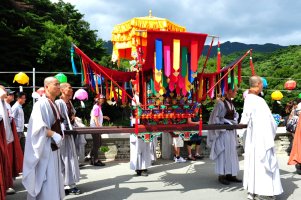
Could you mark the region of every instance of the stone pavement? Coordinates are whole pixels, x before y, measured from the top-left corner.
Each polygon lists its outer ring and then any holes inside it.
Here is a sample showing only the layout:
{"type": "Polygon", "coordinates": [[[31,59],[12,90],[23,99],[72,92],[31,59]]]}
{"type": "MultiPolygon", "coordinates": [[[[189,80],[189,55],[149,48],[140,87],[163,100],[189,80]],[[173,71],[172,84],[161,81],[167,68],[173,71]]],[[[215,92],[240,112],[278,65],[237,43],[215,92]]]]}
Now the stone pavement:
{"type": "MultiPolygon", "coordinates": [[[[216,174],[214,176],[214,163],[207,158],[201,161],[195,161],[184,163],[177,163],[167,160],[159,160],[149,170],[150,175],[147,177],[137,177],[134,172],[129,169],[129,162],[117,161],[107,162],[105,167],[96,167],[88,165],[81,170],[81,180],[77,187],[84,193],[76,196],[70,195],[64,199],[97,200],[121,200],[125,199],[136,200],[140,199],[147,200],[155,200],[167,199],[178,200],[204,199],[217,200],[221,199],[226,200],[240,200],[247,199],[247,192],[242,188],[242,184],[238,184],[234,183],[228,186],[225,186],[218,183],[216,174]]],[[[279,154],[278,158],[282,183],[284,189],[284,193],[276,198],[279,200],[290,200],[301,199],[301,175],[295,174],[295,167],[286,165],[288,159],[288,155],[279,154]]],[[[21,180],[19,177],[15,182],[15,188],[18,194],[7,196],[7,200],[22,200],[26,199],[26,192],[21,184],[21,180]]],[[[240,157],[240,172],[238,177],[242,179],[243,173],[243,157],[240,157]]]]}

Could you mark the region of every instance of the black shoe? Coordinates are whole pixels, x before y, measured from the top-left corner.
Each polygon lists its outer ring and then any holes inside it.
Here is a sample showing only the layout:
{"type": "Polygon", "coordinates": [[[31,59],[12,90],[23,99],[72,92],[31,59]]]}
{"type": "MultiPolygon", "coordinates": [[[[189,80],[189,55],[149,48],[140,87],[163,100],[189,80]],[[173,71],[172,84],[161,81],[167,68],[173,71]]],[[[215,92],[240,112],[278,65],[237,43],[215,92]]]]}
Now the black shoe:
{"type": "Polygon", "coordinates": [[[141,172],[141,176],[148,176],[148,175],[147,171],[142,170],[144,171],[141,172]]]}
{"type": "Polygon", "coordinates": [[[230,181],[231,182],[241,183],[242,181],[243,180],[237,179],[237,177],[236,176],[226,175],[226,180],[230,181]]]}
{"type": "Polygon", "coordinates": [[[81,194],[81,192],[78,188],[74,187],[76,188],[69,189],[69,194],[72,195],[77,195],[81,194]]]}
{"type": "Polygon", "coordinates": [[[93,165],[96,166],[105,166],[105,163],[104,163],[99,160],[96,162],[95,161],[93,165]]]}
{"type": "Polygon", "coordinates": [[[258,195],[256,199],[259,200],[275,200],[276,199],[275,196],[268,196],[258,195]]]}
{"type": "Polygon", "coordinates": [[[141,176],[142,172],[142,170],[136,170],[137,176],[141,176]]]}
{"type": "Polygon", "coordinates": [[[195,157],[195,158],[200,160],[204,158],[204,156],[198,154],[198,155],[193,156],[195,157]]]}
{"type": "Polygon", "coordinates": [[[223,176],[219,176],[218,180],[221,184],[226,185],[230,185],[230,182],[223,176]]]}

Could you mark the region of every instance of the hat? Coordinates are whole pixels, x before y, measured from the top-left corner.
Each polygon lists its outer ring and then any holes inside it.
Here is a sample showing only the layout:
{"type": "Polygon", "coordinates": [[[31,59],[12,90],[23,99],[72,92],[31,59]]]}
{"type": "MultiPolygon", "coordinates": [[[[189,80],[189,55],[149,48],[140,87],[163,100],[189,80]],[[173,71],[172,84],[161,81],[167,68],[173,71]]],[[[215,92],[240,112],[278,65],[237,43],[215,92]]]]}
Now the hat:
{"type": "Polygon", "coordinates": [[[11,89],[6,89],[7,95],[12,95],[16,92],[11,90],[9,90],[11,89]]]}
{"type": "Polygon", "coordinates": [[[103,94],[99,94],[98,98],[101,99],[105,99],[106,98],[103,94]]]}

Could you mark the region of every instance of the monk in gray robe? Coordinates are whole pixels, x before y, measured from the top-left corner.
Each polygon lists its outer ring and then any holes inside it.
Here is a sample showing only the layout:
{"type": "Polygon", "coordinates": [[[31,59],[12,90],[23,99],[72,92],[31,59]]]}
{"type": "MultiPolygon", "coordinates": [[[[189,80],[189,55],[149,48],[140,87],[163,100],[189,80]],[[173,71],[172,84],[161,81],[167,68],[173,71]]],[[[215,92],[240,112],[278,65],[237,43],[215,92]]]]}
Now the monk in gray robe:
{"type": "MultiPolygon", "coordinates": [[[[76,183],[79,182],[80,177],[80,173],[78,159],[75,146],[74,139],[73,135],[65,135],[60,150],[62,162],[62,171],[64,179],[65,187],[66,194],[73,194],[77,195],[80,194],[80,190],[76,187],[76,183]]],[[[71,130],[74,123],[75,117],[76,112],[70,100],[73,95],[73,89],[69,83],[61,83],[60,86],[61,90],[61,94],[60,99],[56,100],[55,102],[59,110],[61,116],[63,120],[64,126],[66,130],[71,130]]]]}
{"type": "Polygon", "coordinates": [[[55,77],[47,77],[44,81],[46,96],[41,98],[34,104],[28,126],[26,142],[25,147],[23,169],[23,178],[22,182],[28,193],[27,198],[29,200],[61,200],[65,196],[63,179],[61,171],[60,152],[59,148],[61,144],[63,136],[60,126],[60,118],[58,110],[54,102],[56,97],[60,94],[60,85],[58,81],[55,77]]]}
{"type": "MultiPolygon", "coordinates": [[[[239,162],[237,152],[237,146],[238,144],[236,130],[209,130],[207,140],[207,145],[211,148],[210,155],[210,159],[215,160],[215,173],[219,175],[218,179],[221,184],[228,185],[232,182],[243,182],[236,178],[239,171],[239,162]]],[[[229,125],[237,124],[238,115],[232,102],[232,99],[236,96],[237,92],[237,88],[232,89],[231,87],[227,87],[229,88],[226,94],[224,99],[218,99],[217,103],[214,108],[210,116],[209,120],[209,124],[231,124],[229,125]]]]}

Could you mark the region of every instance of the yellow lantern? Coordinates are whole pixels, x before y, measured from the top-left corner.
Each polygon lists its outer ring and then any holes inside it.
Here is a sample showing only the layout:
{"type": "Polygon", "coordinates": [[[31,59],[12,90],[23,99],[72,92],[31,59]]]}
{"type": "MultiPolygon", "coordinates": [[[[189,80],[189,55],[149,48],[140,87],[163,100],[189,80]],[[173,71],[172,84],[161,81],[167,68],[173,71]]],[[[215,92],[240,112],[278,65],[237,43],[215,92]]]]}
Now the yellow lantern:
{"type": "Polygon", "coordinates": [[[283,97],[283,95],[280,91],[276,90],[277,91],[274,91],[271,95],[272,100],[280,101],[283,97]]]}
{"type": "Polygon", "coordinates": [[[29,82],[29,77],[23,72],[19,72],[19,73],[15,75],[13,82],[14,83],[15,81],[20,84],[27,84],[28,86],[29,82]]]}

